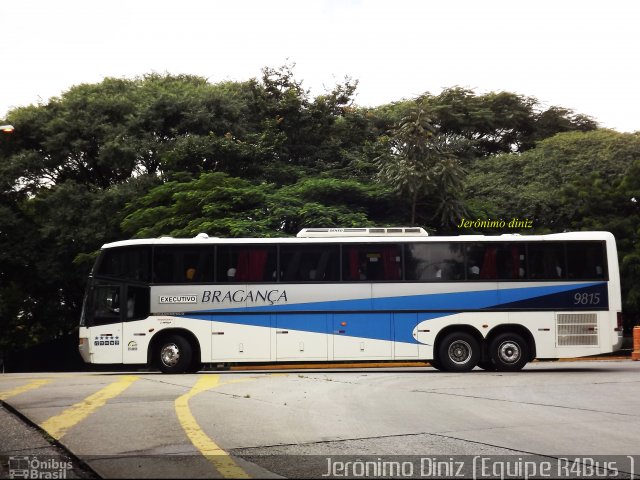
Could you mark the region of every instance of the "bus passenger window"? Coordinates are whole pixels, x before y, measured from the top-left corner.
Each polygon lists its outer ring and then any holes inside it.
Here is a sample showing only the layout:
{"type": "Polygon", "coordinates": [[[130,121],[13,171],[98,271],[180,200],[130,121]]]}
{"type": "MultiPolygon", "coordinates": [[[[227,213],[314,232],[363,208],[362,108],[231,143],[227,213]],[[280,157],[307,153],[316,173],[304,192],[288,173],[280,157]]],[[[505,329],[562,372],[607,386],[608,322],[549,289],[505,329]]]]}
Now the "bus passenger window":
{"type": "Polygon", "coordinates": [[[528,249],[529,257],[530,279],[551,280],[563,279],[567,277],[565,265],[564,244],[557,242],[541,242],[539,243],[530,243],[528,249]]]}
{"type": "Polygon", "coordinates": [[[490,280],[498,280],[498,251],[499,245],[491,243],[477,243],[467,245],[467,279],[490,280]]]}
{"type": "Polygon", "coordinates": [[[95,274],[101,276],[112,277],[120,279],[147,282],[150,278],[150,262],[151,252],[149,247],[123,247],[105,250],[101,259],[98,264],[98,268],[95,274]]]}
{"type": "Polygon", "coordinates": [[[217,265],[217,278],[219,282],[252,282],[271,283],[277,281],[277,275],[273,276],[273,272],[277,270],[277,255],[275,246],[259,246],[221,246],[218,248],[217,265]]]}
{"type": "Polygon", "coordinates": [[[462,245],[458,243],[444,244],[446,243],[414,243],[406,245],[405,260],[406,276],[406,280],[415,281],[445,281],[460,280],[464,278],[464,256],[462,245]]]}
{"type": "Polygon", "coordinates": [[[566,242],[567,252],[567,259],[568,275],[570,279],[592,280],[605,279],[604,243],[600,242],[588,242],[576,241],[576,242],[566,242]]]}
{"type": "Polygon", "coordinates": [[[159,246],[155,248],[154,255],[154,283],[209,283],[214,281],[214,248],[211,246],[189,246],[178,245],[174,246],[159,246]]]}
{"type": "Polygon", "coordinates": [[[472,280],[476,279],[505,281],[522,279],[526,278],[526,267],[525,244],[521,242],[513,242],[511,243],[476,243],[468,245],[467,256],[467,279],[472,280]]]}
{"type": "Polygon", "coordinates": [[[402,280],[402,267],[401,246],[397,244],[345,244],[343,247],[343,279],[347,281],[395,281],[402,280]]]}
{"type": "Polygon", "coordinates": [[[280,248],[280,259],[282,282],[324,282],[339,281],[339,249],[338,245],[323,244],[317,245],[282,245],[280,248]]]}

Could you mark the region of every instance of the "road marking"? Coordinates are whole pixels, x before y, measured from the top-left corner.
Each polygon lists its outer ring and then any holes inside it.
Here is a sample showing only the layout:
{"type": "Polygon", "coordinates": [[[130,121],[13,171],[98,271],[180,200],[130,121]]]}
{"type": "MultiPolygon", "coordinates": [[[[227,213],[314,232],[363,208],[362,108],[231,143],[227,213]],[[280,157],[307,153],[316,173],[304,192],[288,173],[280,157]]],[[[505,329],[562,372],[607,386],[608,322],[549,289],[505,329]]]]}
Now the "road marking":
{"type": "Polygon", "coordinates": [[[122,376],[120,380],[113,383],[105,387],[81,401],[73,405],[58,415],[50,418],[40,425],[49,435],[58,440],[71,428],[86,418],[109,400],[123,393],[132,383],[140,378],[136,376],[122,376]]]}
{"type": "Polygon", "coordinates": [[[192,443],[202,454],[207,460],[211,462],[219,473],[226,478],[251,478],[242,468],[238,466],[228,453],[223,450],[204,432],[196,421],[189,407],[189,400],[198,394],[216,387],[229,383],[234,383],[249,379],[242,379],[219,383],[219,375],[201,375],[197,382],[189,392],[179,397],[175,401],[175,407],[178,418],[185,432],[192,443]]]}
{"type": "Polygon", "coordinates": [[[0,393],[0,400],[4,400],[8,398],[40,387],[52,381],[49,379],[41,379],[39,380],[35,380],[25,385],[8,390],[0,393]]]}

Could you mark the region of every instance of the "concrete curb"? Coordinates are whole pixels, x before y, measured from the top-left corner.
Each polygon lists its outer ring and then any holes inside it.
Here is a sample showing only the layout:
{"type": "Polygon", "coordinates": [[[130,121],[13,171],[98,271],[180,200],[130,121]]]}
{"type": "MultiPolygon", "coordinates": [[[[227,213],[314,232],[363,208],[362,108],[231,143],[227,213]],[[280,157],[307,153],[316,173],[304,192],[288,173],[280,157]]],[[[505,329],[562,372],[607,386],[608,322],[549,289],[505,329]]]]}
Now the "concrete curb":
{"type": "MultiPolygon", "coordinates": [[[[430,367],[431,363],[427,361],[395,362],[373,362],[351,363],[342,363],[338,362],[334,363],[298,364],[292,364],[246,365],[236,365],[229,368],[230,371],[269,370],[288,370],[311,369],[350,369],[373,368],[397,368],[430,367]]],[[[628,355],[616,355],[618,356],[602,355],[604,356],[568,358],[559,359],[556,361],[563,362],[594,361],[615,361],[632,360],[628,355]]],[[[534,360],[534,363],[545,363],[545,361],[538,360],[534,360]]]]}

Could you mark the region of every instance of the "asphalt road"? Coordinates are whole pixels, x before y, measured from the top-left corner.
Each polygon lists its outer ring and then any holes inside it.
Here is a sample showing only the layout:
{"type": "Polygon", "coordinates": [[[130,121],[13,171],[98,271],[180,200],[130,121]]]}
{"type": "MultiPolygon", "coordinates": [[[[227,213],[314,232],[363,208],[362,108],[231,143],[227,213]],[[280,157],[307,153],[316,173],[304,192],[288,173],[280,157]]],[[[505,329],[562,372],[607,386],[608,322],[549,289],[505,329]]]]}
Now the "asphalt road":
{"type": "MultiPolygon", "coordinates": [[[[640,454],[640,362],[610,361],[532,363],[519,373],[474,372],[462,374],[442,373],[428,367],[374,369],[202,372],[194,375],[171,376],[152,373],[5,374],[0,376],[0,400],[48,434],[49,440],[66,450],[92,473],[104,478],[263,478],[272,477],[342,476],[347,459],[407,459],[424,463],[424,459],[472,459],[466,456],[548,459],[603,456],[618,459],[640,454]],[[334,471],[332,461],[344,463],[334,471]]],[[[35,455],[39,451],[36,437],[10,449],[16,419],[0,410],[2,455],[35,455]]],[[[48,451],[52,458],[62,458],[59,453],[48,451]]]]}

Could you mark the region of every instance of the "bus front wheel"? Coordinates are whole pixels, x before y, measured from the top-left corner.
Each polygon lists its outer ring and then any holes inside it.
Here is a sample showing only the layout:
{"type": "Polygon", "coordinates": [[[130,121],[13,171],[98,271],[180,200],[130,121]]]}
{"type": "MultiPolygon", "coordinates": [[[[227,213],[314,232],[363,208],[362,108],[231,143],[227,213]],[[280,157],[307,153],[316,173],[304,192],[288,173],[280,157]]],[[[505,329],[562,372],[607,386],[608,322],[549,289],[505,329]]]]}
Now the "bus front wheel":
{"type": "Polygon", "coordinates": [[[156,360],[159,367],[163,373],[172,374],[183,373],[190,369],[192,364],[193,350],[191,344],[183,337],[179,335],[171,335],[160,341],[156,353],[156,360]]]}
{"type": "Polygon", "coordinates": [[[513,371],[518,371],[522,369],[527,362],[529,357],[529,346],[523,337],[515,333],[504,333],[494,338],[490,345],[490,356],[497,370],[506,372],[513,371]]]}
{"type": "Polygon", "coordinates": [[[480,359],[480,345],[476,339],[471,335],[465,332],[455,332],[449,334],[439,342],[438,351],[438,362],[444,371],[453,372],[466,372],[472,370],[478,363],[480,359]]]}
{"type": "Polygon", "coordinates": [[[435,369],[440,371],[442,370],[442,366],[438,360],[436,356],[434,355],[435,358],[431,360],[430,361],[430,365],[435,369]]]}

